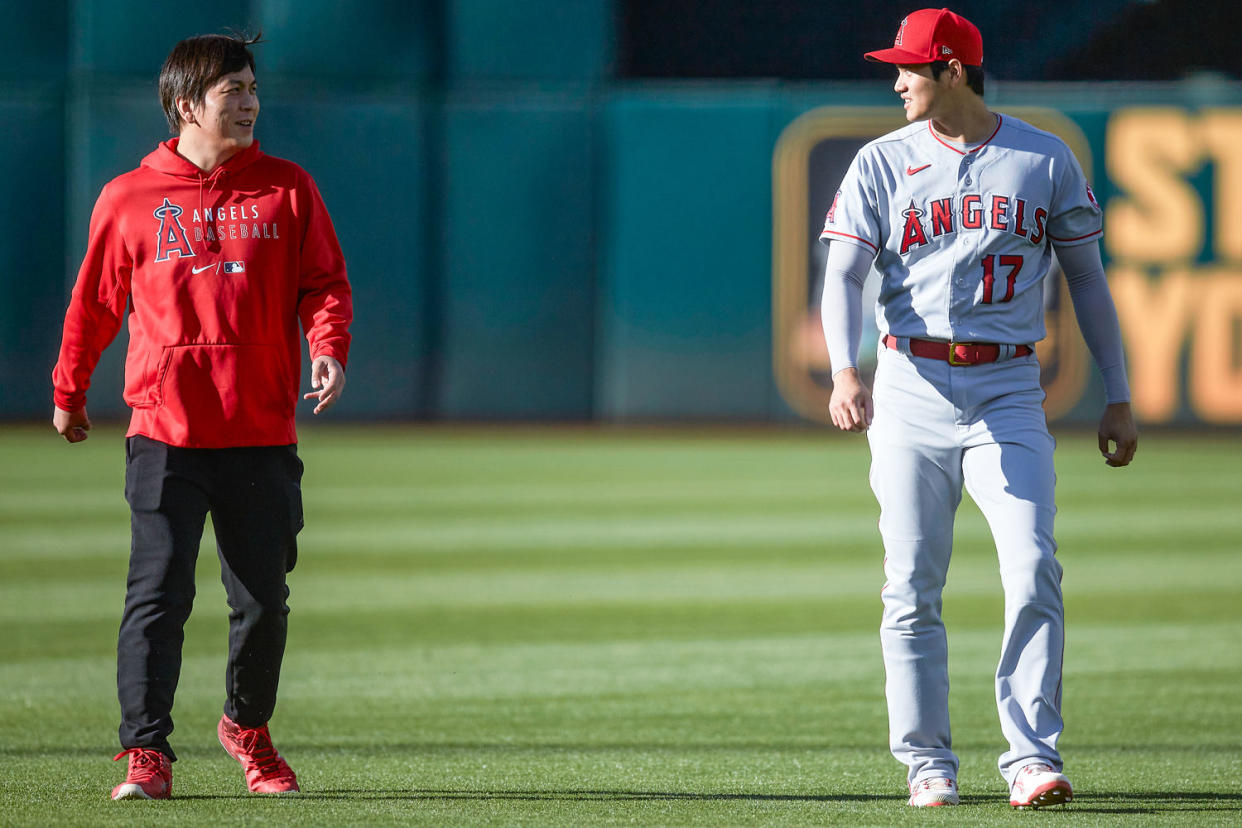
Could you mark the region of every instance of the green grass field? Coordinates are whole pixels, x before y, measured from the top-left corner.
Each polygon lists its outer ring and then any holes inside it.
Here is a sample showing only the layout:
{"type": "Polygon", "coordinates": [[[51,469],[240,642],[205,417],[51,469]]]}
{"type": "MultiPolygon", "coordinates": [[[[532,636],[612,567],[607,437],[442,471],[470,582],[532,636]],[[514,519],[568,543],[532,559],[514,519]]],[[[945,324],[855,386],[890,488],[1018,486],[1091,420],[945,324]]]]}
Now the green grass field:
{"type": "Polygon", "coordinates": [[[1067,810],[1013,812],[994,764],[1003,747],[991,695],[1003,609],[988,528],[968,499],[961,510],[946,606],[951,652],[955,746],[962,758],[963,807],[922,813],[905,807],[904,770],[887,753],[878,627],[881,559],[864,439],[820,431],[767,432],[325,427],[304,430],[306,528],[291,583],[291,634],[273,735],[303,782],[300,798],[262,799],[246,794],[240,770],[214,742],[222,698],[227,613],[209,529],[199,564],[199,591],[176,705],[174,801],[112,803],[106,794],[124,775],[115,754],[114,646],[124,589],[128,541],[121,431],[98,428],[84,445],[67,446],[48,428],[6,426],[0,434],[0,825],[438,824],[889,825],[927,824],[1220,825],[1242,823],[1242,479],[1238,437],[1145,434],[1135,467],[1106,469],[1090,435],[1060,434],[1058,531],[1069,622],[1063,750],[1078,796],[1067,810]]]}

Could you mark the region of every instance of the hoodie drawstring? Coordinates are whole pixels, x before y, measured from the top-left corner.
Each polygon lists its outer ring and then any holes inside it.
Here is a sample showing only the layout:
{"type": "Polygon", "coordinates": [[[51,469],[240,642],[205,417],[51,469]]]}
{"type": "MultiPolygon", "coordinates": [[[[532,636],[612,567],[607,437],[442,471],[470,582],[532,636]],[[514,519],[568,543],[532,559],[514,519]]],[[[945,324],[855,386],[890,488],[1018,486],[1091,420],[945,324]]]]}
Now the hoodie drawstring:
{"type": "MultiPolygon", "coordinates": [[[[205,230],[208,224],[204,206],[204,182],[208,183],[208,190],[214,190],[219,178],[223,175],[225,171],[223,166],[219,166],[209,175],[205,176],[200,173],[198,177],[199,191],[199,214],[205,230]]],[[[213,250],[218,249],[220,239],[216,239],[215,244],[207,243],[208,250],[213,250]]],[[[208,234],[204,233],[204,239],[206,240],[208,234]]]]}

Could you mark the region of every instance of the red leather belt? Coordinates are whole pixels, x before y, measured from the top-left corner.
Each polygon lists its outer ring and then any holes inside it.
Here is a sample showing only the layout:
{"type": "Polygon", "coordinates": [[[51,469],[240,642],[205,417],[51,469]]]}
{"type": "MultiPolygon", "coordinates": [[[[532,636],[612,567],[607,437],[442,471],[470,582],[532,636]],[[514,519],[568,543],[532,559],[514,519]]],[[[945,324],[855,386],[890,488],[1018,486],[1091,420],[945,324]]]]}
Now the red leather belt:
{"type": "MultiPolygon", "coordinates": [[[[914,356],[944,361],[956,366],[963,366],[996,362],[1000,358],[1002,346],[996,343],[952,342],[909,338],[909,353],[914,356]]],[[[1016,345],[1014,349],[1013,357],[1025,356],[1033,353],[1033,348],[1027,345],[1016,345]]],[[[893,350],[900,350],[897,337],[885,335],[882,340],[885,346],[893,350]]]]}

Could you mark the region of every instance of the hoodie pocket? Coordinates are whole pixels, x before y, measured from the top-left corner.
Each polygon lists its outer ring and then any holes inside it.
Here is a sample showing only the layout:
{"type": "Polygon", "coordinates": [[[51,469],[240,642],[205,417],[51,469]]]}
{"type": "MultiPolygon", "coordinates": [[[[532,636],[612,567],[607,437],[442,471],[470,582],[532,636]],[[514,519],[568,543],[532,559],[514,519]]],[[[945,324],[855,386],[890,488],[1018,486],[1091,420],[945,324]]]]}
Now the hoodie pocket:
{"type": "Polygon", "coordinates": [[[273,345],[241,344],[194,344],[166,347],[160,361],[157,396],[159,404],[187,425],[201,424],[207,426],[220,423],[260,423],[293,416],[296,395],[284,357],[284,349],[273,345]]]}
{"type": "Polygon", "coordinates": [[[125,382],[122,396],[126,404],[134,408],[149,407],[156,404],[156,370],[160,361],[160,353],[150,351],[131,351],[127,353],[125,365],[125,382]]]}

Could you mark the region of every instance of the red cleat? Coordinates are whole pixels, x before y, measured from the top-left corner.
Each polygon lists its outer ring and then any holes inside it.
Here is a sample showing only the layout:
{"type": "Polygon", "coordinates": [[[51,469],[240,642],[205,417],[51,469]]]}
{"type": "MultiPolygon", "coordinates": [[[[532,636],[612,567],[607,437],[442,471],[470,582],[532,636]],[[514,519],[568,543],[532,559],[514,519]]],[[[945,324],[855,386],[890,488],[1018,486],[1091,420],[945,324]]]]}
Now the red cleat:
{"type": "Polygon", "coordinates": [[[116,755],[114,761],[128,755],[128,771],[125,781],[113,789],[110,797],[114,800],[143,799],[169,799],[171,795],[171,763],[168,757],[160,751],[146,748],[130,748],[116,755]]]}
{"type": "Polygon", "coordinates": [[[295,774],[273,746],[267,724],[257,728],[244,728],[224,715],[218,725],[218,738],[225,751],[243,766],[249,790],[254,793],[271,794],[295,793],[300,791],[295,774]]]}

